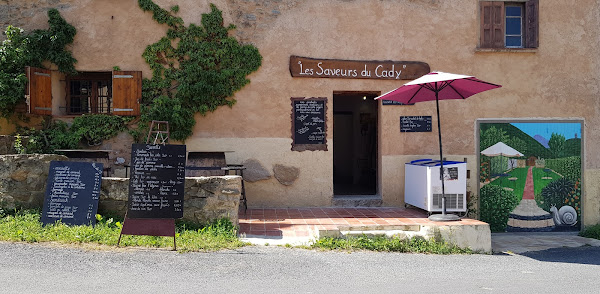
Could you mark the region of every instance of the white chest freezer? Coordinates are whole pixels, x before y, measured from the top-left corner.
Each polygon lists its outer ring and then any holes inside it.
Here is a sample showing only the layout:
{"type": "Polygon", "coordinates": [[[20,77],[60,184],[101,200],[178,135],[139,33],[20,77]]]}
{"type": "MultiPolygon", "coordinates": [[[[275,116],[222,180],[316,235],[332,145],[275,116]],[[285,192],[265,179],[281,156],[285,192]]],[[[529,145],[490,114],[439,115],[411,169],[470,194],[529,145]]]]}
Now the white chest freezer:
{"type": "MultiPolygon", "coordinates": [[[[431,212],[442,212],[442,183],[440,177],[440,160],[420,159],[405,164],[405,203],[431,212]]],[[[466,212],[467,208],[466,197],[466,162],[448,161],[444,161],[444,187],[446,199],[446,211],[451,212],[466,212]]]]}

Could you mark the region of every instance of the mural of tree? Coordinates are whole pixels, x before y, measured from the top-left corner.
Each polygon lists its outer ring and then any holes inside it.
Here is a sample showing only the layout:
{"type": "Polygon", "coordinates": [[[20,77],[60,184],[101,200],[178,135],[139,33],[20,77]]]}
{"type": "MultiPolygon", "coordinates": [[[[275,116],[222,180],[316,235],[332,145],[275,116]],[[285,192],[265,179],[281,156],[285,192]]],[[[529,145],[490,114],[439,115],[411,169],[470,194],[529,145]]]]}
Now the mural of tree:
{"type": "Polygon", "coordinates": [[[564,156],[565,146],[566,140],[564,135],[556,134],[557,133],[552,133],[551,137],[549,140],[548,145],[551,152],[554,157],[555,158],[559,158],[564,156]]]}

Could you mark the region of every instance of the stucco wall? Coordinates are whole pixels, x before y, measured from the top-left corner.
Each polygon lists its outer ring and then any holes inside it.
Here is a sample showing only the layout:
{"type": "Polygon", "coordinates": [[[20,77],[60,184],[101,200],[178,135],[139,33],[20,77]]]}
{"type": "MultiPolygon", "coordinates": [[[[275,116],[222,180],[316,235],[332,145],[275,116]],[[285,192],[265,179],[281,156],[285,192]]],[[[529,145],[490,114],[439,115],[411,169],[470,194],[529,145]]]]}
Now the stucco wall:
{"type": "MultiPolygon", "coordinates": [[[[290,55],[351,60],[409,60],[426,62],[435,70],[474,75],[481,79],[500,84],[503,88],[479,94],[464,101],[453,100],[440,102],[445,154],[476,163],[475,121],[480,118],[578,118],[584,120],[585,217],[586,223],[599,221],[598,191],[593,183],[600,181],[600,153],[593,151],[600,141],[600,133],[592,130],[600,123],[600,106],[598,80],[599,8],[596,0],[540,1],[539,49],[530,50],[478,50],[479,26],[478,1],[468,0],[452,1],[422,0],[381,1],[377,0],[267,1],[222,0],[213,2],[224,12],[225,23],[235,23],[239,28],[233,33],[241,40],[255,44],[263,56],[263,66],[249,77],[252,82],[236,94],[237,104],[232,108],[223,107],[205,116],[198,115],[193,137],[185,142],[189,151],[214,150],[231,150],[227,161],[237,163],[256,158],[269,170],[276,163],[300,168],[299,179],[291,186],[282,185],[272,178],[247,184],[249,206],[327,206],[332,196],[333,128],[333,91],[372,91],[384,93],[407,81],[291,78],[288,68],[290,55]],[[327,127],[328,151],[290,152],[290,97],[327,97],[329,102],[327,127]]],[[[137,7],[137,1],[67,1],[40,1],[33,15],[28,18],[8,13],[9,18],[15,18],[27,28],[45,27],[46,15],[39,12],[44,7],[59,7],[64,18],[79,29],[72,49],[78,61],[77,70],[109,70],[115,65],[124,70],[142,70],[147,78],[151,73],[141,57],[144,47],[164,35],[165,27],[157,24],[137,7]]],[[[420,157],[435,157],[437,153],[437,132],[408,134],[399,132],[399,117],[407,115],[433,116],[433,125],[437,125],[434,103],[422,103],[411,106],[379,106],[379,192],[387,205],[403,205],[403,167],[407,160],[420,157]]],[[[180,4],[180,14],[187,23],[200,23],[200,14],[208,11],[208,1],[155,0],[163,7],[180,4]]],[[[33,1],[11,1],[7,5],[32,6],[33,1]]],[[[473,167],[471,179],[478,178],[473,167]]]]}

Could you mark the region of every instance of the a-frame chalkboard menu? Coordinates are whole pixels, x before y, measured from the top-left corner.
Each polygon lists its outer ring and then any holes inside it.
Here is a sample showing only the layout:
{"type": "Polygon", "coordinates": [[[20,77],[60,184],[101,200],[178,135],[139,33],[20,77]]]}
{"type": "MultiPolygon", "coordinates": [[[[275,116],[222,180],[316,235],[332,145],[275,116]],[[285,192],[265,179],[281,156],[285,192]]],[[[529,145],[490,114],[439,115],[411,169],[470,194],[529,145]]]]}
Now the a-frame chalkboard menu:
{"type": "Polygon", "coordinates": [[[102,177],[103,165],[99,163],[58,161],[51,161],[48,176],[41,221],[44,225],[54,223],[59,220],[63,223],[73,225],[95,225],[96,218],[95,217],[97,211],[102,177]]]}
{"type": "Polygon", "coordinates": [[[319,150],[327,151],[326,121],[327,107],[327,98],[323,97],[315,98],[291,97],[292,111],[291,116],[292,126],[291,130],[292,134],[292,151],[319,150]]]}
{"type": "Polygon", "coordinates": [[[174,219],[183,217],[183,207],[185,172],[186,152],[186,145],[164,145],[132,144],[131,173],[129,185],[129,196],[127,218],[170,218],[174,219]]]}
{"type": "Polygon", "coordinates": [[[183,217],[184,186],[185,180],[186,145],[165,145],[133,144],[131,155],[132,170],[130,178],[128,208],[118,241],[117,247],[120,243],[122,235],[134,235],[167,236],[173,237],[174,250],[176,250],[175,233],[175,219],[183,217]]]}

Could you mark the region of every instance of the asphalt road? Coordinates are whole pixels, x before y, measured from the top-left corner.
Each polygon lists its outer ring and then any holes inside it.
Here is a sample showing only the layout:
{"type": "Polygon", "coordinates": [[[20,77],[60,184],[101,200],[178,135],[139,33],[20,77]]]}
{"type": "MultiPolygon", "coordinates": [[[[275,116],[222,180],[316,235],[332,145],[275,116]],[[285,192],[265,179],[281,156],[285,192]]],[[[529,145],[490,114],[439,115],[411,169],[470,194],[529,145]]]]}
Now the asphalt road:
{"type": "Polygon", "coordinates": [[[177,253],[172,251],[131,249],[116,251],[91,251],[78,248],[67,248],[36,244],[0,243],[0,293],[443,293],[597,293],[600,288],[600,247],[561,248],[516,255],[433,255],[365,252],[319,252],[310,250],[255,246],[235,250],[209,253],[177,253]]]}

